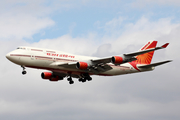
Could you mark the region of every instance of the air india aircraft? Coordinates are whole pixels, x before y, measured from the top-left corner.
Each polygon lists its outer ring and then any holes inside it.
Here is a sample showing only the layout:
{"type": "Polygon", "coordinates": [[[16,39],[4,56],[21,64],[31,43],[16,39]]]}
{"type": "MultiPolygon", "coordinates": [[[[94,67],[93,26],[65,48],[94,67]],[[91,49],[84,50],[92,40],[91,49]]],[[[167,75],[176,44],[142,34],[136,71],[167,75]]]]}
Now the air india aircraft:
{"type": "Polygon", "coordinates": [[[84,82],[92,80],[91,75],[110,76],[126,74],[133,73],[148,71],[154,70],[155,67],[166,63],[171,62],[171,60],[164,61],[151,64],[151,61],[155,50],[157,50],[165,48],[170,44],[168,43],[165,44],[160,47],[156,47],[157,43],[157,41],[150,41],[138,51],[136,52],[114,56],[103,58],[91,57],[76,55],[59,51],[46,49],[37,48],[29,47],[19,47],[15,50],[7,54],[6,57],[8,59],[12,62],[19,65],[23,68],[22,75],[26,74],[25,67],[48,70],[50,72],[42,72],[41,76],[43,80],[44,79],[47,79],[51,81],[55,81],[62,80],[66,77],[69,82],[69,84],[73,84],[74,82],[71,77],[78,78],[80,82],[84,82]]]}

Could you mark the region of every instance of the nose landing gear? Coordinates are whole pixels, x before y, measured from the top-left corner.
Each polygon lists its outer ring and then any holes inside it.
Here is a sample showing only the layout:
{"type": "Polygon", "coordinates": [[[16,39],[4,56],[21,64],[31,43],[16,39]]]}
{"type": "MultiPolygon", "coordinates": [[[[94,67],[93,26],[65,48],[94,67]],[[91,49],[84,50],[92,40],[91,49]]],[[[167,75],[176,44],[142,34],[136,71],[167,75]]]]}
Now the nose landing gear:
{"type": "Polygon", "coordinates": [[[21,66],[23,69],[22,74],[24,75],[28,72],[25,71],[25,67],[23,66],[21,66]]]}

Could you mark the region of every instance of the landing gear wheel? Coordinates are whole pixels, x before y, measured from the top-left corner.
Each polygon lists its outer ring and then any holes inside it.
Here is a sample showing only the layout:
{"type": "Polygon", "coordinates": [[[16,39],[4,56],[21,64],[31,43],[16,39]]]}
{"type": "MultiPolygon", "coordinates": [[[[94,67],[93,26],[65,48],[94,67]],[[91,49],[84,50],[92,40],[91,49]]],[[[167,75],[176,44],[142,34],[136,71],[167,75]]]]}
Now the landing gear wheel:
{"type": "Polygon", "coordinates": [[[79,78],[79,82],[82,82],[83,80],[83,78],[79,78]]]}
{"type": "Polygon", "coordinates": [[[25,67],[23,66],[21,66],[23,69],[22,74],[24,75],[28,72],[25,71],[25,67]]]}
{"type": "Polygon", "coordinates": [[[67,79],[69,82],[69,84],[74,84],[74,82],[71,77],[71,76],[68,78],[67,79]]]}
{"type": "Polygon", "coordinates": [[[90,81],[93,79],[90,77],[88,77],[87,80],[90,81]]]}
{"type": "Polygon", "coordinates": [[[25,71],[23,71],[22,74],[24,75],[28,72],[25,71]]]}
{"type": "Polygon", "coordinates": [[[83,83],[87,81],[86,80],[85,78],[83,79],[82,80],[83,83]]]}
{"type": "Polygon", "coordinates": [[[74,81],[69,81],[69,84],[74,84],[74,81]]]}
{"type": "Polygon", "coordinates": [[[72,78],[70,77],[66,79],[69,81],[72,81],[72,78]]]}

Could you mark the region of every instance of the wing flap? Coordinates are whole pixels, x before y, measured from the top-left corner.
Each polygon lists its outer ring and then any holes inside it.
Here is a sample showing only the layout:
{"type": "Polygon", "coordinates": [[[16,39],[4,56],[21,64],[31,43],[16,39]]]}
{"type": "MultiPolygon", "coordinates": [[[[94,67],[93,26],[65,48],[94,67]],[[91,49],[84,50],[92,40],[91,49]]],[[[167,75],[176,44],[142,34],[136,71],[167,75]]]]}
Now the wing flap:
{"type": "Polygon", "coordinates": [[[102,58],[98,59],[100,58],[96,59],[91,60],[92,62],[101,63],[110,63],[112,58],[113,57],[109,57],[105,58],[102,58]]]}
{"type": "Polygon", "coordinates": [[[92,67],[90,67],[90,70],[92,70],[92,71],[94,70],[99,72],[105,72],[105,71],[111,70],[113,68],[109,65],[108,64],[101,64],[101,65],[92,66],[92,67]],[[93,70],[92,69],[93,69],[93,70]]]}

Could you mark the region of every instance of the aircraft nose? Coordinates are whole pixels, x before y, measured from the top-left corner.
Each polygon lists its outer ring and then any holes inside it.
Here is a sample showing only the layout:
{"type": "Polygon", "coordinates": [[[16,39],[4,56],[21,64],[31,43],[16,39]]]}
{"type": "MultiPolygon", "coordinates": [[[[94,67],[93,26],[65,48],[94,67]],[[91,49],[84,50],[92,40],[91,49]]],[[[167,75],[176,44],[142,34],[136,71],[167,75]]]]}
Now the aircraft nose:
{"type": "Polygon", "coordinates": [[[6,58],[9,59],[10,59],[10,53],[8,53],[7,55],[6,53],[6,58]]]}

